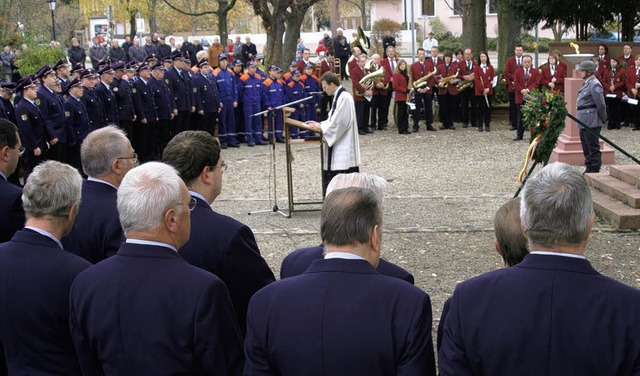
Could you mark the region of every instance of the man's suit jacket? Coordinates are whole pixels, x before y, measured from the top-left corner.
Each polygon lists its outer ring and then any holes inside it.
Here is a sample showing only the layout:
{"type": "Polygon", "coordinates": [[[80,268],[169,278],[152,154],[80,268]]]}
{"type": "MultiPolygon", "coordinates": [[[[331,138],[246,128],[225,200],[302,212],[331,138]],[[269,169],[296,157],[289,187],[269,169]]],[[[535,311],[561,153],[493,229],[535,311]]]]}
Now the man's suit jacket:
{"type": "Polygon", "coordinates": [[[226,283],[241,331],[245,332],[247,306],[252,296],[263,287],[275,281],[273,273],[261,255],[253,233],[249,227],[231,218],[213,211],[209,204],[197,197],[197,205],[191,213],[191,235],[189,241],[179,250],[180,254],[190,263],[214,274],[226,283]]]}
{"type": "Polygon", "coordinates": [[[73,283],[70,294],[70,315],[71,331],[83,375],[240,375],[242,370],[242,342],[226,287],[220,279],[210,273],[187,263],[177,252],[163,246],[124,243],[116,255],[79,274],[73,283]]]}
{"type": "Polygon", "coordinates": [[[518,106],[524,103],[524,98],[520,90],[527,89],[531,91],[539,88],[541,76],[538,69],[533,67],[529,67],[529,74],[528,79],[526,76],[524,66],[516,70],[514,82],[516,90],[515,93],[515,102],[518,106]]]}
{"type": "Polygon", "coordinates": [[[587,260],[558,256],[530,254],[516,266],[490,272],[457,285],[450,302],[444,326],[442,344],[439,354],[440,375],[635,375],[640,372],[640,291],[599,274],[587,260]]]}
{"type": "Polygon", "coordinates": [[[61,249],[53,240],[30,229],[24,229],[17,232],[10,242],[0,245],[0,324],[0,342],[5,349],[9,374],[40,375],[79,375],[80,371],[69,329],[69,292],[72,281],[78,273],[90,267],[88,262],[61,249]]]}
{"type": "Polygon", "coordinates": [[[256,293],[250,302],[247,323],[245,375],[368,375],[435,375],[435,363],[431,333],[431,304],[428,294],[409,284],[379,273],[365,260],[324,259],[315,261],[304,274],[273,283],[256,293]]]}
{"type": "MultiPolygon", "coordinates": [[[[280,274],[281,279],[293,277],[304,273],[315,260],[324,258],[324,246],[322,245],[306,248],[298,249],[286,256],[281,265],[280,274]]],[[[414,279],[413,275],[404,269],[384,259],[380,259],[377,271],[382,274],[414,284],[414,279]]]]}
{"type": "Polygon", "coordinates": [[[82,187],[82,201],[71,233],[61,240],[65,249],[85,259],[94,264],[115,255],[124,240],[124,234],[120,224],[117,208],[117,190],[106,184],[94,181],[84,180],[82,187]]]}
{"type": "Polygon", "coordinates": [[[24,227],[25,219],[25,214],[22,206],[22,202],[21,198],[22,192],[21,188],[9,182],[0,176],[0,243],[9,241],[18,230],[24,227]]]}

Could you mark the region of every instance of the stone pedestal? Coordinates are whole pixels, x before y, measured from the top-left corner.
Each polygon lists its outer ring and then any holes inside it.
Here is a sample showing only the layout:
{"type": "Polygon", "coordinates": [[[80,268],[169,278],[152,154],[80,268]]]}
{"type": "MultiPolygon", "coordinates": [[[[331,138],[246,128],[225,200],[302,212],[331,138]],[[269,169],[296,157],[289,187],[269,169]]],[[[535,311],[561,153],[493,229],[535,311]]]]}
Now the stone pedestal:
{"type": "MultiPolygon", "coordinates": [[[[565,128],[558,140],[549,160],[549,163],[558,162],[563,162],[568,164],[581,166],[584,165],[584,156],[579,134],[579,130],[574,121],[567,117],[565,121],[566,123],[565,128]]],[[[570,114],[577,117],[577,109],[576,102],[579,91],[584,81],[583,79],[575,77],[579,77],[579,71],[574,71],[574,78],[567,78],[564,80],[565,88],[564,97],[567,104],[567,109],[570,114]]],[[[608,146],[601,139],[600,144],[603,164],[613,164],[615,160],[614,150],[608,146]]]]}

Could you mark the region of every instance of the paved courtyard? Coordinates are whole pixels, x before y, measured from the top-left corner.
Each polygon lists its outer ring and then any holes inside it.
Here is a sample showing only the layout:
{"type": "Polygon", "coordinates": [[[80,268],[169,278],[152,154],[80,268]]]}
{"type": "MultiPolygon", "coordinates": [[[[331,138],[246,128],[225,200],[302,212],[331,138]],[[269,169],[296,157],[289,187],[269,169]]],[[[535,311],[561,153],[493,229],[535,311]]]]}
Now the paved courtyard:
{"type": "MultiPolygon", "coordinates": [[[[474,128],[457,128],[453,131],[425,132],[423,124],[419,133],[400,136],[392,123],[388,130],[361,137],[362,164],[361,171],[378,174],[389,182],[384,214],[383,257],[410,271],[416,277],[416,285],[431,295],[435,328],[439,319],[443,303],[458,282],[503,266],[494,246],[493,218],[497,209],[514,194],[518,187],[517,176],[522,167],[528,142],[512,142],[513,135],[506,121],[496,121],[492,126],[492,131],[480,133],[474,128]]],[[[277,276],[283,257],[297,248],[319,244],[319,212],[294,212],[290,219],[272,212],[248,215],[250,211],[272,209],[273,188],[270,161],[271,146],[243,147],[224,150],[222,154],[230,168],[224,173],[222,193],[212,207],[247,224],[255,231],[261,251],[277,276]]],[[[640,233],[635,231],[616,231],[599,219],[595,225],[586,254],[597,270],[632,286],[640,287],[640,233]]],[[[319,200],[321,191],[319,145],[294,145],[291,155],[293,159],[294,200],[319,200]]],[[[275,151],[276,163],[277,204],[280,210],[288,211],[285,146],[277,143],[275,151]]],[[[640,155],[640,133],[625,129],[614,131],[604,131],[605,135],[636,156],[640,155]]],[[[618,153],[616,164],[631,164],[630,160],[618,153]]]]}

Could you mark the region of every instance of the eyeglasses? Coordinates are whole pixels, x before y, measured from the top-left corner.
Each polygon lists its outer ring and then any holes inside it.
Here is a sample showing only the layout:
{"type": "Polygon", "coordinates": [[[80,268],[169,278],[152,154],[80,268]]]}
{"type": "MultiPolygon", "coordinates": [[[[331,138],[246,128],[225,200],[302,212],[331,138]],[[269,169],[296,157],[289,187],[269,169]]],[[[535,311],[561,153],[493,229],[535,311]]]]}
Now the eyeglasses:
{"type": "Polygon", "coordinates": [[[195,197],[191,197],[190,201],[187,204],[189,208],[190,211],[193,211],[197,205],[197,199],[195,197]]]}
{"type": "Polygon", "coordinates": [[[24,146],[19,146],[21,147],[14,147],[15,150],[16,148],[19,152],[19,154],[21,157],[24,153],[26,149],[24,146]]]}
{"type": "Polygon", "coordinates": [[[139,162],[138,161],[138,157],[137,153],[132,153],[134,154],[130,157],[120,157],[115,159],[129,160],[128,159],[134,160],[132,161],[135,163],[139,162]]]}
{"type": "MultiPolygon", "coordinates": [[[[227,170],[228,166],[227,164],[223,162],[219,167],[220,167],[221,172],[225,172],[227,170]]],[[[210,169],[213,170],[219,166],[209,166],[210,169]]]]}

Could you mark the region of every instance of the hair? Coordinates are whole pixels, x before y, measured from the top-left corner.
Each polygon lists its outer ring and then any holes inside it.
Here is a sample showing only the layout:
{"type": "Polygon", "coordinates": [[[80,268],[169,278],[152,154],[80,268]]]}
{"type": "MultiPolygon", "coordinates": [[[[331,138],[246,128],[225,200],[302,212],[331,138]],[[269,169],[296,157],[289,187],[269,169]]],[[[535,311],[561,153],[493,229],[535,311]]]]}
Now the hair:
{"type": "Polygon", "coordinates": [[[452,54],[450,50],[445,50],[443,54],[443,58],[447,57],[452,58],[452,54]]]}
{"type": "Polygon", "coordinates": [[[386,52],[388,56],[389,51],[394,50],[395,50],[395,47],[390,45],[388,47],[387,45],[386,52]]]}
{"type": "Polygon", "coordinates": [[[463,54],[463,50],[459,48],[458,48],[454,51],[454,55],[463,54]]]}
{"type": "Polygon", "coordinates": [[[520,211],[524,229],[527,233],[529,244],[535,244],[550,248],[563,245],[576,245],[582,243],[588,234],[590,222],[593,212],[593,205],[590,191],[586,184],[584,178],[578,170],[566,164],[558,162],[546,166],[534,177],[527,182],[523,192],[520,211]]]}
{"type": "Polygon", "coordinates": [[[421,51],[425,52],[426,53],[425,49],[421,47],[417,49],[416,52],[417,53],[421,51]]]}
{"type": "Polygon", "coordinates": [[[15,124],[10,121],[6,119],[0,118],[0,149],[5,148],[3,147],[8,146],[13,149],[18,143],[18,137],[16,133],[18,129],[15,124]]]}
{"type": "Polygon", "coordinates": [[[45,216],[50,216],[56,218],[66,218],[74,205],[78,205],[81,199],[82,178],[76,169],[68,165],[55,161],[46,161],[36,167],[30,175],[24,187],[22,195],[23,207],[27,216],[33,218],[41,218],[45,216]]]}
{"type": "Polygon", "coordinates": [[[333,191],[327,195],[322,206],[321,219],[321,235],[324,245],[330,244],[339,246],[365,243],[369,241],[372,229],[377,225],[382,226],[382,208],[378,198],[372,190],[358,187],[350,187],[333,191]]]}
{"type": "Polygon", "coordinates": [[[81,161],[84,173],[92,177],[96,177],[108,175],[111,171],[113,162],[118,158],[125,157],[129,150],[130,144],[125,132],[115,126],[111,125],[90,132],[82,143],[81,148],[81,161]]]}
{"type": "Polygon", "coordinates": [[[367,55],[363,53],[364,54],[359,55],[357,59],[357,61],[358,63],[364,60],[364,61],[368,60],[368,56],[367,55]]]}
{"type": "Polygon", "coordinates": [[[523,45],[521,43],[517,43],[514,47],[514,49],[517,48],[523,48],[523,45]]]}
{"type": "Polygon", "coordinates": [[[615,61],[619,66],[620,64],[618,58],[614,57],[611,57],[610,61],[615,61]]]}
{"type": "Polygon", "coordinates": [[[208,54],[209,53],[205,50],[203,50],[196,53],[196,58],[198,62],[202,61],[203,59],[207,58],[208,54]]]}
{"type": "MultiPolygon", "coordinates": [[[[305,52],[309,52],[310,54],[310,49],[308,48],[304,48],[303,50],[303,54],[305,52]]],[[[301,37],[300,39],[302,39],[301,37]]]]}
{"type": "Polygon", "coordinates": [[[125,176],[118,190],[117,199],[117,205],[120,221],[124,231],[152,231],[161,225],[165,213],[169,208],[176,207],[179,214],[183,207],[177,207],[180,202],[181,190],[181,181],[176,170],[172,167],[166,164],[158,162],[148,162],[129,171],[125,176]]]}
{"type": "Polygon", "coordinates": [[[400,65],[404,63],[405,65],[405,72],[408,66],[407,63],[405,59],[400,59],[396,65],[396,72],[400,72],[400,65]]]}
{"type": "Polygon", "coordinates": [[[175,136],[167,145],[163,152],[162,159],[163,162],[175,168],[187,186],[199,177],[201,173],[206,166],[216,166],[219,160],[221,148],[217,140],[207,132],[203,131],[184,131],[175,136]]]}
{"type": "Polygon", "coordinates": [[[608,48],[604,43],[603,45],[602,43],[598,45],[598,49],[602,46],[604,48],[605,52],[605,54],[608,54],[608,48]]]}
{"type": "Polygon", "coordinates": [[[336,86],[340,86],[341,84],[339,77],[334,73],[329,71],[324,72],[320,78],[320,82],[324,82],[328,84],[328,85],[333,84],[336,86]]]}
{"type": "Polygon", "coordinates": [[[374,174],[368,173],[351,173],[347,174],[339,174],[332,178],[326,189],[326,195],[336,190],[351,187],[357,187],[371,190],[376,196],[380,205],[382,206],[384,202],[384,197],[387,191],[387,185],[385,179],[374,174]]]}
{"type": "Polygon", "coordinates": [[[533,59],[531,55],[527,54],[526,54],[522,56],[523,62],[525,58],[529,58],[533,63],[533,59]]]}
{"type": "Polygon", "coordinates": [[[485,51],[484,50],[479,52],[477,59],[478,65],[482,64],[481,63],[481,58],[479,57],[483,54],[485,54],[487,57],[487,65],[491,65],[490,60],[489,54],[485,51]]]}
{"type": "Polygon", "coordinates": [[[495,215],[494,222],[494,227],[496,239],[501,255],[506,266],[513,266],[521,262],[524,257],[528,254],[527,245],[527,240],[521,228],[520,215],[520,204],[521,200],[518,198],[512,198],[500,207],[495,215]]]}

